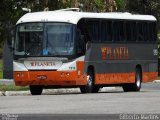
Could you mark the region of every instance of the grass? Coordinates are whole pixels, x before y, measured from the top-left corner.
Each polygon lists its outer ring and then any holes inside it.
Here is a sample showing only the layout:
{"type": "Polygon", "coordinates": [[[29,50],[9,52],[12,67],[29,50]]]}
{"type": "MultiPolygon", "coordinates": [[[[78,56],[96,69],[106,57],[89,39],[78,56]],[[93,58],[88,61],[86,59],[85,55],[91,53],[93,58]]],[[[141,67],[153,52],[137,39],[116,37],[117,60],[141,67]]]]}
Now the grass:
{"type": "MultiPolygon", "coordinates": [[[[24,91],[29,90],[29,87],[24,87],[16,86],[13,84],[0,84],[0,91],[24,91]]],[[[3,63],[2,65],[2,59],[0,59],[0,79],[4,78],[3,77],[3,72],[2,67],[3,63]]]]}
{"type": "Polygon", "coordinates": [[[4,78],[3,77],[3,73],[2,66],[2,59],[0,59],[0,79],[4,78]]]}
{"type": "MultiPolygon", "coordinates": [[[[16,86],[13,84],[6,84],[8,85],[4,84],[0,84],[0,91],[24,91],[29,90],[29,87],[24,87],[16,86]]],[[[2,67],[3,63],[2,65],[2,59],[0,59],[0,79],[4,78],[3,77],[3,72],[2,67]]]]}
{"type": "Polygon", "coordinates": [[[0,44],[0,56],[2,56],[3,50],[3,49],[0,44]]]}
{"type": "Polygon", "coordinates": [[[6,84],[8,85],[4,84],[0,84],[0,91],[25,91],[29,90],[29,87],[28,86],[26,87],[15,86],[14,84],[6,84]]]}

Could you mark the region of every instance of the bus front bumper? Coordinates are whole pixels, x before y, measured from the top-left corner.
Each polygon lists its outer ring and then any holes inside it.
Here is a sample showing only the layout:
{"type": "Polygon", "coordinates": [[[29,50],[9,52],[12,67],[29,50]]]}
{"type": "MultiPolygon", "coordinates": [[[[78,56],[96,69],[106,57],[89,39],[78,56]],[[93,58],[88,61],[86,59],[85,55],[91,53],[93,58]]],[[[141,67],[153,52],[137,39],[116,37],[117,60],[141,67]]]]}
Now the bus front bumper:
{"type": "Polygon", "coordinates": [[[47,71],[26,71],[20,72],[22,71],[17,71],[13,73],[14,80],[16,85],[19,86],[37,85],[50,86],[77,86],[86,85],[87,81],[87,76],[82,73],[78,71],[47,71]]]}

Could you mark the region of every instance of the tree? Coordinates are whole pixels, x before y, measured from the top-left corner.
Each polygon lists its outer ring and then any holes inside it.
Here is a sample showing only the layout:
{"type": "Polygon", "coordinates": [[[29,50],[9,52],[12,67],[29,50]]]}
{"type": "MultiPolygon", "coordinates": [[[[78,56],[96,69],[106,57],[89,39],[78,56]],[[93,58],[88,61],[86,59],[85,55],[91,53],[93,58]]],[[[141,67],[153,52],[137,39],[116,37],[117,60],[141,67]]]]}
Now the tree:
{"type": "Polygon", "coordinates": [[[131,0],[126,0],[126,9],[125,7],[126,11],[133,13],[144,14],[154,15],[157,19],[158,21],[159,30],[160,30],[159,26],[160,28],[160,1],[158,0],[135,0],[129,1],[131,0]]]}
{"type": "Polygon", "coordinates": [[[123,2],[122,1],[124,0],[79,0],[80,3],[83,4],[83,11],[92,12],[107,12],[118,11],[116,10],[122,7],[123,2]],[[118,8],[117,7],[117,5],[119,5],[118,8]]]}
{"type": "Polygon", "coordinates": [[[115,0],[117,8],[117,11],[119,11],[123,12],[125,9],[125,1],[123,0],[115,0]]]}
{"type": "Polygon", "coordinates": [[[22,8],[26,8],[31,9],[32,12],[48,10],[52,10],[61,9],[72,7],[79,7],[83,8],[83,11],[92,12],[104,12],[119,11],[123,11],[123,8],[124,4],[123,0],[33,0],[0,0],[0,5],[1,3],[0,10],[0,46],[4,40],[6,40],[9,33],[9,32],[16,23],[16,22],[22,15],[26,13],[26,12],[23,11],[22,8]]]}
{"type": "Polygon", "coordinates": [[[13,0],[1,0],[0,3],[1,4],[0,9],[0,45],[2,44],[5,39],[7,39],[7,38],[9,34],[9,32],[15,24],[17,20],[18,18],[19,20],[19,15],[20,17],[23,13],[23,11],[21,10],[19,10],[18,6],[17,8],[17,3],[13,0]]]}

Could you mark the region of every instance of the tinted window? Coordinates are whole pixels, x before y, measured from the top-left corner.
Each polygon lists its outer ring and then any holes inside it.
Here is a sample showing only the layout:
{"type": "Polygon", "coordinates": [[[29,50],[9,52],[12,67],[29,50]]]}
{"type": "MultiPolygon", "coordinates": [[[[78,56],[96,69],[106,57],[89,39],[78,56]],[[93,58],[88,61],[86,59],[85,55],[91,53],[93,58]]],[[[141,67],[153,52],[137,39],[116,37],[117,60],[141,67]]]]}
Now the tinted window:
{"type": "Polygon", "coordinates": [[[111,41],[112,41],[112,21],[108,20],[103,20],[101,23],[101,29],[100,33],[101,39],[102,42],[111,41]]]}
{"type": "Polygon", "coordinates": [[[113,26],[113,32],[112,30],[113,34],[113,41],[124,41],[125,39],[125,35],[124,32],[125,34],[124,30],[125,32],[124,23],[123,21],[114,21],[113,26]]]}
{"type": "Polygon", "coordinates": [[[94,20],[92,21],[87,21],[87,23],[89,35],[91,39],[91,41],[98,42],[100,41],[100,36],[99,38],[100,30],[100,25],[98,20],[94,20]]]}
{"type": "Polygon", "coordinates": [[[132,41],[132,23],[129,21],[127,21],[125,25],[126,25],[126,40],[128,41],[132,41]]]}
{"type": "Polygon", "coordinates": [[[149,41],[155,41],[156,39],[156,23],[152,22],[149,22],[148,25],[148,30],[149,34],[148,35],[149,41]]]}
{"type": "Polygon", "coordinates": [[[91,20],[86,22],[88,23],[87,24],[89,35],[92,41],[96,42],[100,42],[117,41],[152,41],[156,40],[156,31],[155,26],[156,26],[155,22],[142,21],[130,20],[91,20]]]}

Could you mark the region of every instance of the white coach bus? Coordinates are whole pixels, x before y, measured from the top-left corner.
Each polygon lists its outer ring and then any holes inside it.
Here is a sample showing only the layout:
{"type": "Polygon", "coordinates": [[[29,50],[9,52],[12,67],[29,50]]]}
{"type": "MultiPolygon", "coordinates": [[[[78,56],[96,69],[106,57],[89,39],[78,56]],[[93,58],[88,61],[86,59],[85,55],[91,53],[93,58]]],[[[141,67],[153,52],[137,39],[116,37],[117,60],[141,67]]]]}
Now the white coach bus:
{"type": "Polygon", "coordinates": [[[72,11],[59,10],[57,11],[51,11],[28,13],[21,17],[16,24],[16,35],[14,43],[14,62],[13,60],[14,70],[13,74],[15,83],[18,86],[29,86],[32,95],[40,95],[44,88],[76,87],[79,87],[82,93],[98,92],[100,87],[109,86],[122,86],[125,92],[130,91],[139,91],[141,87],[141,83],[155,80],[157,76],[157,58],[158,56],[156,40],[156,20],[154,16],[148,15],[135,15],[128,13],[92,13],[72,11]]]}

